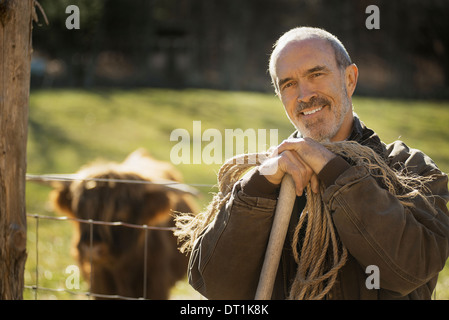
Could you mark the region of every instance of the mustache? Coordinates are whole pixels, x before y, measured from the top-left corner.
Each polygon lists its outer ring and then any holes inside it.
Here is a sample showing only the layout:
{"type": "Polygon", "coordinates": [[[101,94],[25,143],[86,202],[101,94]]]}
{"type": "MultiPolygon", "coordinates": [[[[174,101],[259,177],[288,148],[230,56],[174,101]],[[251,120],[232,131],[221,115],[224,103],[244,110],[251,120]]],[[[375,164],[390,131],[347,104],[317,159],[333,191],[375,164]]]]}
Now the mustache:
{"type": "Polygon", "coordinates": [[[302,101],[298,103],[295,112],[297,116],[305,110],[309,108],[317,108],[321,107],[325,105],[329,105],[331,104],[330,100],[324,97],[318,96],[316,97],[314,96],[307,102],[302,101]]]}

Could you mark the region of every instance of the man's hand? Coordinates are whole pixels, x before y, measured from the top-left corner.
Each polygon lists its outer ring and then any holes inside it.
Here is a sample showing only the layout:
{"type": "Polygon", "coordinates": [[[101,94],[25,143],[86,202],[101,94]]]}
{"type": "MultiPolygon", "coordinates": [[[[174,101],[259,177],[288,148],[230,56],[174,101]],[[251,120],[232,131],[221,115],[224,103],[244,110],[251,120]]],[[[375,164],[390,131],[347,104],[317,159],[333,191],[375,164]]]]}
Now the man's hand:
{"type": "Polygon", "coordinates": [[[336,155],[314,140],[309,138],[303,139],[288,139],[283,141],[272,153],[272,158],[264,162],[260,167],[260,172],[265,175],[267,180],[274,184],[280,184],[285,173],[289,173],[292,177],[295,183],[297,195],[302,195],[303,191],[310,182],[313,192],[317,193],[319,190],[319,183],[317,175],[328,162],[336,156],[336,155]]]}

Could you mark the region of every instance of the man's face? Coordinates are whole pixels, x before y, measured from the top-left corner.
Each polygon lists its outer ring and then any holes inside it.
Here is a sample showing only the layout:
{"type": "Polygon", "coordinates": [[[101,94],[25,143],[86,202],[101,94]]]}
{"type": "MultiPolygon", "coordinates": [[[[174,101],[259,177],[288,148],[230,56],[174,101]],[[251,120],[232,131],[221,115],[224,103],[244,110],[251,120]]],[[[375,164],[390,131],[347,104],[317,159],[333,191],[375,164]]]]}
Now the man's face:
{"type": "Polygon", "coordinates": [[[357,69],[354,64],[342,71],[337,65],[333,49],[325,40],[317,39],[306,39],[298,41],[293,41],[284,46],[277,57],[275,69],[276,75],[275,80],[277,84],[280,98],[290,120],[303,136],[312,138],[318,141],[337,141],[346,139],[350,133],[353,119],[351,98],[357,78],[357,69]]]}

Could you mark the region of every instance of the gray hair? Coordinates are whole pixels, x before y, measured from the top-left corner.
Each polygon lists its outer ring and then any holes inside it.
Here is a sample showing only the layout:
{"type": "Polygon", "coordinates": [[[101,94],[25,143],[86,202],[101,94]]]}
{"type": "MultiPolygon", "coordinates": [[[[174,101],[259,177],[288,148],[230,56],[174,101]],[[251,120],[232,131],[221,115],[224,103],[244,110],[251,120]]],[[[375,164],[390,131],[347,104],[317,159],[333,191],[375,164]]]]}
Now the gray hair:
{"type": "Polygon", "coordinates": [[[277,94],[279,89],[277,86],[275,79],[275,62],[278,55],[282,48],[290,41],[299,40],[310,38],[316,38],[326,40],[330,44],[334,51],[337,65],[341,70],[344,70],[353,63],[345,47],[337,37],[330,33],[320,28],[306,27],[297,27],[286,32],[274,44],[272,53],[270,57],[269,66],[269,71],[273,85],[277,94]]]}

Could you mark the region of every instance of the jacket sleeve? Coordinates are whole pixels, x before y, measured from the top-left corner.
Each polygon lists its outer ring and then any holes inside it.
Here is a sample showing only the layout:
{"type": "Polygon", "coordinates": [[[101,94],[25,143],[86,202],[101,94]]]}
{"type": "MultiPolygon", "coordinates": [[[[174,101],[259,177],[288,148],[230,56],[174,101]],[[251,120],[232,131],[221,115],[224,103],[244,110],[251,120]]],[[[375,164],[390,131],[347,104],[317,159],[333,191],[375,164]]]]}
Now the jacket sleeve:
{"type": "Polygon", "coordinates": [[[221,209],[215,219],[196,241],[190,257],[188,275],[190,284],[198,291],[208,299],[254,299],[271,227],[277,198],[278,187],[270,183],[255,170],[234,185],[231,198],[221,209]]]}
{"type": "Polygon", "coordinates": [[[390,165],[400,163],[404,164],[408,171],[423,176],[434,175],[435,179],[426,185],[431,194],[435,211],[429,210],[422,201],[414,200],[414,208],[406,208],[386,190],[381,188],[365,168],[354,166],[348,168],[336,178],[335,182],[326,189],[324,199],[330,208],[337,231],[343,243],[354,258],[365,268],[369,265],[378,265],[380,278],[380,287],[395,292],[399,295],[406,295],[427,282],[441,271],[449,254],[449,224],[447,204],[449,197],[447,176],[440,171],[428,157],[418,150],[410,149],[401,142],[396,142],[388,147],[390,165]]]}

